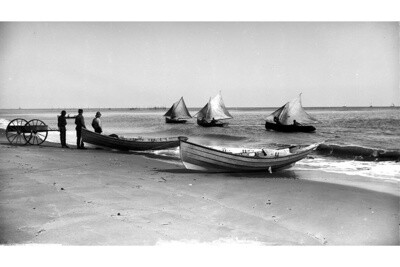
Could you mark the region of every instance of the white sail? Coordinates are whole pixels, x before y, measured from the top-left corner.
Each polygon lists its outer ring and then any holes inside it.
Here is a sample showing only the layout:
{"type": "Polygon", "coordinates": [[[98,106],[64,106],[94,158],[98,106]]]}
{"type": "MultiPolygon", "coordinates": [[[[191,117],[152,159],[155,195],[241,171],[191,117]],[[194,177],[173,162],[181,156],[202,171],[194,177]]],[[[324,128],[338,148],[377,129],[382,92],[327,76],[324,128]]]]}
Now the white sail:
{"type": "Polygon", "coordinates": [[[299,96],[291,101],[287,103],[282,107],[270,114],[266,119],[268,121],[274,122],[274,117],[278,117],[280,123],[284,125],[289,125],[293,124],[293,121],[296,120],[296,122],[303,124],[316,122],[318,121],[307,113],[306,112],[302,106],[301,101],[301,94],[299,94],[299,96]]]}
{"type": "Polygon", "coordinates": [[[207,121],[216,120],[220,120],[233,118],[225,106],[220,92],[215,97],[209,100],[209,101],[195,116],[200,119],[204,118],[207,121]]]}
{"type": "Polygon", "coordinates": [[[164,114],[164,116],[169,117],[173,119],[183,119],[192,118],[185,104],[183,97],[181,97],[181,99],[173,104],[169,110],[164,114]]]}

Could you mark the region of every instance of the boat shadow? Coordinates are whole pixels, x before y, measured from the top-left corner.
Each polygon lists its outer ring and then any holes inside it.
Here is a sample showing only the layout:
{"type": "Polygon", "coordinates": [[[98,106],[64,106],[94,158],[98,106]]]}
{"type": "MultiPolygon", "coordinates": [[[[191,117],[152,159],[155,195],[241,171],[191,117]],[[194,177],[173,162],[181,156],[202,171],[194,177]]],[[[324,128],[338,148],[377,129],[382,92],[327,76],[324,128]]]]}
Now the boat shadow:
{"type": "Polygon", "coordinates": [[[269,178],[276,179],[274,178],[291,179],[299,179],[300,176],[296,174],[296,172],[292,170],[284,170],[276,172],[271,173],[267,172],[208,172],[192,170],[188,170],[184,168],[174,169],[154,169],[154,171],[175,174],[200,174],[215,175],[234,178],[269,178]]]}

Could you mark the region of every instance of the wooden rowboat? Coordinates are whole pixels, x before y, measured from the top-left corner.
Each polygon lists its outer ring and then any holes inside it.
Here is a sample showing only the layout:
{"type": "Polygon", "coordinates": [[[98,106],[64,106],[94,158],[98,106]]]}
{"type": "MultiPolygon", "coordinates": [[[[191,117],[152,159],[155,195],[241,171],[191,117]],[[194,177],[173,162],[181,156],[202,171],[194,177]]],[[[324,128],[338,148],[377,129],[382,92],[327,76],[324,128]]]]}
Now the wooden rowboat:
{"type": "Polygon", "coordinates": [[[126,151],[129,150],[141,151],[148,150],[159,150],[177,147],[179,146],[179,140],[187,140],[187,137],[178,137],[156,138],[130,138],[116,137],[101,134],[90,131],[82,127],[82,136],[83,142],[99,146],[126,151]]]}
{"type": "Polygon", "coordinates": [[[181,160],[186,168],[191,170],[211,172],[252,172],[261,171],[270,172],[290,167],[296,162],[304,158],[314,150],[319,144],[314,144],[306,146],[291,146],[290,148],[275,150],[269,149],[265,149],[253,152],[232,153],[211,148],[192,143],[185,140],[180,140],[180,154],[181,160]]]}

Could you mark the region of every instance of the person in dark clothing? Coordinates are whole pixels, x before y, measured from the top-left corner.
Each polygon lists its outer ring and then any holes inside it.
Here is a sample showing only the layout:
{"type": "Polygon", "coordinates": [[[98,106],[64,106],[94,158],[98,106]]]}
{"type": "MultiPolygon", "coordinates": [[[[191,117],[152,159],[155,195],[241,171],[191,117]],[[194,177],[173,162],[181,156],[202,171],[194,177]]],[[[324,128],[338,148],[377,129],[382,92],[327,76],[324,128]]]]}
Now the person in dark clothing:
{"type": "Polygon", "coordinates": [[[274,117],[274,121],[276,124],[280,124],[279,118],[276,116],[274,117]]]}
{"type": "Polygon", "coordinates": [[[69,147],[66,143],[66,127],[67,123],[66,118],[66,111],[64,110],[63,109],[60,116],[58,116],[58,126],[60,133],[60,139],[62,147],[63,148],[69,148],[69,147]]]}
{"type": "Polygon", "coordinates": [[[78,114],[75,118],[76,129],[77,139],[77,148],[80,149],[86,149],[82,140],[82,128],[86,128],[83,115],[83,110],[81,109],[78,110],[78,114]]]}
{"type": "Polygon", "coordinates": [[[102,132],[102,126],[100,118],[101,117],[101,113],[98,111],[95,116],[95,117],[92,122],[92,127],[94,128],[95,132],[101,134],[102,132]]]}

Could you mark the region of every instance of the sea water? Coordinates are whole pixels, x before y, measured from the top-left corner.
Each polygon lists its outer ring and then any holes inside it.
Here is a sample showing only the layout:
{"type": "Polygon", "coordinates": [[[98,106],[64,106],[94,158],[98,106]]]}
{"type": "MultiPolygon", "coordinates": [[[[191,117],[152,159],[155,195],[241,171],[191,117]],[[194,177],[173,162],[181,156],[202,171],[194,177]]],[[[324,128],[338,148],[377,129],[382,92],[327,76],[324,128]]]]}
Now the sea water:
{"type": "MultiPolygon", "coordinates": [[[[283,133],[266,130],[264,125],[266,117],[276,109],[262,108],[228,108],[234,119],[226,120],[230,124],[226,127],[213,127],[207,128],[196,125],[196,119],[189,119],[186,124],[166,124],[163,115],[167,110],[153,109],[137,110],[123,109],[89,109],[84,111],[85,122],[88,129],[92,129],[91,122],[97,110],[102,112],[103,134],[116,134],[128,137],[161,137],[184,136],[189,137],[189,141],[211,147],[235,150],[269,148],[279,148],[295,144],[302,144],[321,143],[317,150],[309,157],[297,163],[291,170],[317,170],[335,173],[342,173],[400,182],[400,108],[352,108],[344,107],[342,108],[317,108],[307,109],[308,113],[320,122],[314,125],[317,129],[315,133],[283,133]]],[[[28,121],[32,119],[40,119],[52,129],[57,130],[57,118],[61,110],[29,110],[19,109],[17,110],[0,110],[0,128],[5,129],[8,123],[15,118],[23,118],[28,121]]],[[[176,163],[179,159],[179,148],[166,150],[145,152],[163,156],[164,160],[169,158],[176,163]]],[[[76,137],[74,119],[67,120],[67,144],[76,144],[76,137]]],[[[59,142],[59,131],[49,131],[47,141],[59,142]]],[[[76,115],[76,110],[67,110],[67,114],[76,115]]],[[[190,109],[193,116],[199,109],[190,109]]]]}

